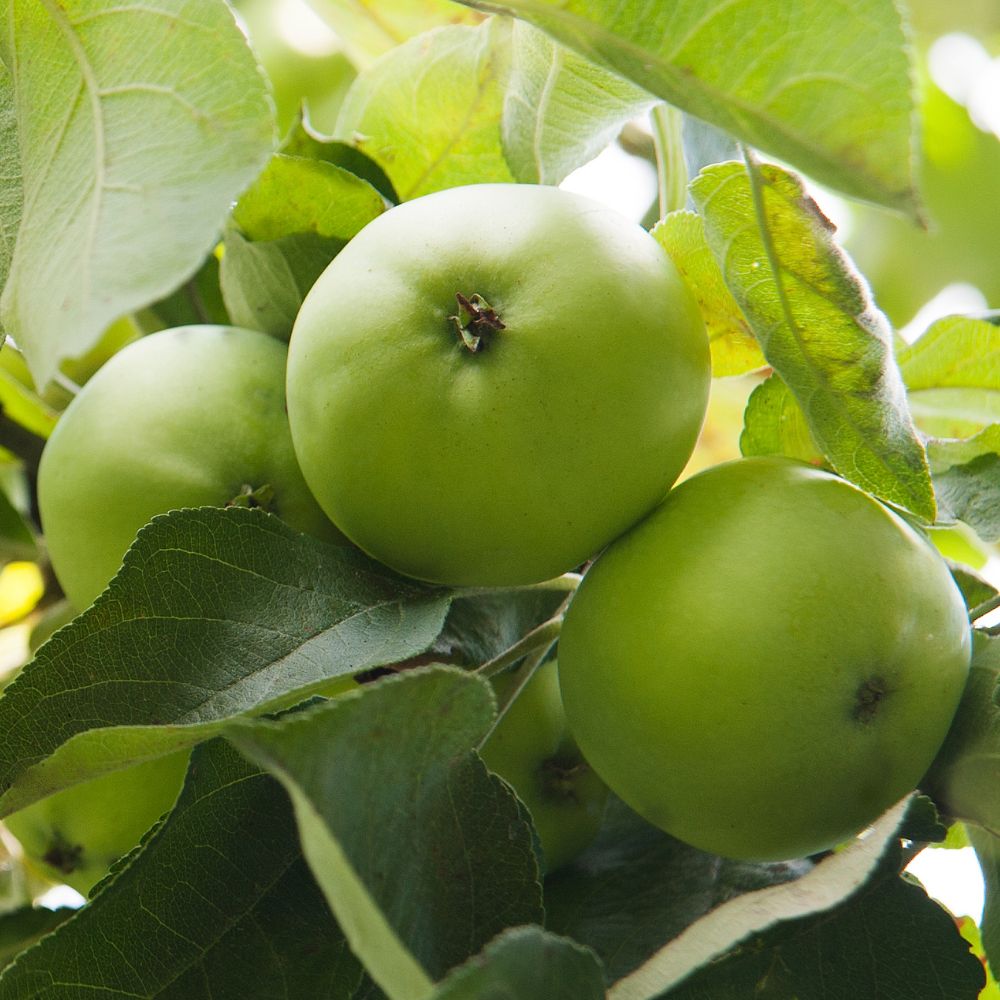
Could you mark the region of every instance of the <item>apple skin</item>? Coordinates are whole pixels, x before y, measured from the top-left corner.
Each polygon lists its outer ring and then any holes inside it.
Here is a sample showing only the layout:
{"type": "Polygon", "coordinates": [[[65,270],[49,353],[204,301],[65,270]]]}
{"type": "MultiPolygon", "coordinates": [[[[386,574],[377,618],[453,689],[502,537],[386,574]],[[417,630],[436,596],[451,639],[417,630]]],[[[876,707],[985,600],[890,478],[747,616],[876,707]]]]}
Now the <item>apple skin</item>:
{"type": "Polygon", "coordinates": [[[971,642],[964,602],[944,563],[928,541],[892,511],[842,479],[782,458],[751,458],[716,466],[679,485],[656,512],[607,549],[588,571],[566,614],[559,647],[560,679],[567,718],[584,755],[616,794],[653,824],[700,849],[739,859],[783,860],[818,852],[849,839],[917,785],[943,742],[967,680],[971,642]]]}
{"type": "Polygon", "coordinates": [[[189,752],[183,751],[158,758],[75,785],[37,802],[6,818],[3,822],[21,844],[27,857],[47,878],[70,885],[85,897],[116,860],[136,846],[150,827],[174,805],[184,779],[189,752]]]}
{"type": "MultiPolygon", "coordinates": [[[[481,756],[488,767],[508,783],[529,810],[541,844],[546,871],[551,872],[569,863],[593,841],[601,826],[608,790],[584,759],[568,730],[559,689],[556,661],[548,661],[539,667],[500,720],[481,750],[481,756]]],[[[519,679],[517,671],[499,675],[493,683],[499,699],[503,702],[519,679]]]]}
{"type": "Polygon", "coordinates": [[[113,356],[84,387],[62,415],[44,449],[38,476],[38,497],[41,520],[53,568],[72,606],[86,609],[113,577],[138,530],[155,515],[177,508],[228,504],[246,487],[272,486],[274,499],[267,507],[296,529],[330,541],[344,541],[313,499],[297,466],[284,409],[285,345],[260,332],[217,326],[187,326],[159,332],[135,341],[113,356]]]}
{"type": "Polygon", "coordinates": [[[697,306],[663,249],[640,227],[591,200],[552,187],[486,184],[448,189],[394,207],[366,226],[330,264],[305,298],[290,339],[287,388],[292,437],[305,478],[324,510],[349,539],[378,560],[411,577],[449,585],[519,585],[554,577],[582,563],[660,502],[691,454],[704,414],[710,377],[707,339],[697,306]],[[458,295],[485,299],[504,325],[475,353],[462,344],[458,295]]]}

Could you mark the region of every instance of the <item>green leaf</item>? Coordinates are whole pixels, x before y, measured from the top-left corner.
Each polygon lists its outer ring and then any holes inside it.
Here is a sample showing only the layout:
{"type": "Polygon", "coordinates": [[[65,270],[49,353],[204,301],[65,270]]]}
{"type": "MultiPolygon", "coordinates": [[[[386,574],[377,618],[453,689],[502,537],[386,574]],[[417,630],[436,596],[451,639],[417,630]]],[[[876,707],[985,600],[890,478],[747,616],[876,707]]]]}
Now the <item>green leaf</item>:
{"type": "Polygon", "coordinates": [[[1000,541],[1000,453],[982,454],[967,464],[954,466],[934,477],[935,492],[937,497],[941,519],[959,520],[970,526],[980,538],[987,542],[1000,541]]]}
{"type": "MultiPolygon", "coordinates": [[[[942,437],[966,438],[995,423],[1000,423],[1000,327],[987,320],[970,317],[953,316],[934,322],[923,335],[899,353],[899,366],[908,389],[911,409],[917,421],[926,432],[942,437]]],[[[997,450],[997,432],[992,432],[989,449],[981,449],[974,454],[981,454],[983,450],[997,450]]]]}
{"type": "Polygon", "coordinates": [[[910,393],[933,388],[988,388],[1000,392],[1000,327],[989,319],[961,316],[949,316],[936,321],[913,343],[900,352],[899,365],[910,393]]]}
{"type": "Polygon", "coordinates": [[[29,374],[21,356],[8,343],[0,352],[0,407],[5,415],[29,432],[43,439],[48,437],[57,422],[58,414],[35,390],[29,374]]]}
{"type": "Polygon", "coordinates": [[[220,0],[162,0],[154,7],[103,0],[79,0],[70,7],[55,0],[11,0],[10,68],[14,79],[25,207],[8,280],[1,302],[3,325],[23,349],[37,384],[46,385],[62,358],[83,354],[111,321],[168,293],[195,269],[213,244],[234,196],[256,175],[271,150],[273,127],[264,81],[227,4],[220,0]]]}
{"type": "Polygon", "coordinates": [[[48,909],[41,907],[25,907],[18,910],[0,915],[0,969],[4,969],[23,951],[30,947],[73,915],[75,911],[70,908],[48,909]]]}
{"type": "Polygon", "coordinates": [[[932,473],[942,473],[955,466],[966,464],[982,456],[1000,453],[1000,423],[988,425],[976,434],[964,439],[938,439],[932,438],[927,441],[927,453],[932,473]]]}
{"type": "MultiPolygon", "coordinates": [[[[920,88],[923,97],[918,119],[923,128],[917,156],[918,188],[925,203],[928,225],[916,228],[909,219],[868,206],[852,205],[854,221],[845,243],[872,286],[877,301],[898,327],[910,321],[922,306],[951,283],[970,283],[982,291],[987,303],[1000,304],[1000,230],[992,207],[1000,204],[1000,139],[994,131],[977,126],[965,107],[943,93],[922,66],[920,88]]],[[[955,17],[955,8],[946,3],[922,4],[938,8],[951,23],[940,34],[960,30],[955,17]]],[[[986,42],[986,33],[975,35],[986,42]]]]}
{"type": "Polygon", "coordinates": [[[296,317],[306,295],[321,273],[344,245],[342,241],[311,234],[292,235],[270,241],[250,242],[235,227],[227,227],[224,240],[225,251],[220,268],[221,291],[231,320],[234,325],[262,331],[283,340],[288,340],[296,317]]]}
{"type": "Polygon", "coordinates": [[[767,360],[781,376],[804,411],[813,436],[838,473],[873,494],[933,523],[935,507],[926,458],[909,414],[903,383],[893,359],[889,327],[870,301],[865,284],[833,240],[830,224],[805,192],[799,179],[775,165],[727,163],[708,167],[691,184],[692,197],[704,217],[706,237],[735,298],[753,328],[767,360]]]}
{"type": "Polygon", "coordinates": [[[54,635],[0,697],[0,785],[4,814],[68,785],[217,736],[226,721],[290,704],[329,687],[329,681],[423,653],[441,631],[449,595],[402,580],[348,548],[328,547],[294,531],[261,510],[203,508],[160,515],[141,531],[110,588],[74,622],[54,635]]]}
{"type": "Polygon", "coordinates": [[[505,156],[516,181],[557,185],[571,172],[597,155],[616,137],[624,123],[647,112],[657,101],[649,93],[562,46],[524,22],[514,22],[511,71],[505,95],[502,132],[505,156]]]}
{"type": "Polygon", "coordinates": [[[553,580],[553,589],[536,587],[475,596],[459,597],[452,602],[444,627],[429,652],[439,661],[477,667],[511,648],[527,633],[553,616],[571,593],[570,587],[562,588],[553,580]]]}
{"type": "Polygon", "coordinates": [[[983,967],[960,934],[952,917],[917,885],[898,877],[889,877],[866,889],[822,918],[803,921],[774,938],[748,942],[727,959],[698,970],[684,985],[663,995],[662,1000],[742,1000],[757,996],[775,1000],[860,1000],[976,1000],[985,982],[983,967]]]}
{"type": "Polygon", "coordinates": [[[953,563],[949,561],[949,566],[952,576],[962,593],[966,606],[970,612],[997,596],[998,592],[996,587],[989,581],[966,566],[953,563]]]}
{"type": "Polygon", "coordinates": [[[379,56],[401,44],[411,37],[436,26],[463,23],[476,23],[480,16],[457,6],[449,0],[306,0],[310,5],[335,31],[347,48],[356,64],[366,66],[379,56]]]}
{"type": "Polygon", "coordinates": [[[330,261],[356,233],[385,209],[383,197],[371,184],[343,168],[323,159],[278,153],[237,203],[233,212],[234,226],[227,227],[220,276],[223,297],[232,322],[287,340],[304,297],[330,261]]]}
{"type": "Polygon", "coordinates": [[[932,767],[922,784],[935,800],[943,812],[954,818],[978,825],[996,836],[1000,836],[1000,706],[995,699],[1000,678],[1000,637],[990,637],[979,631],[973,633],[973,659],[969,680],[947,738],[932,767]]]}
{"type": "Polygon", "coordinates": [[[698,302],[709,338],[713,376],[717,377],[741,374],[764,367],[767,363],[749,324],[726,285],[721,270],[706,241],[703,219],[693,212],[679,211],[668,215],[650,231],[667,252],[698,302]]]}
{"type": "MultiPolygon", "coordinates": [[[[896,833],[907,807],[905,800],[883,815],[865,839],[858,839],[790,884],[769,885],[740,895],[721,903],[686,929],[626,976],[616,982],[609,993],[609,1000],[648,1000],[665,994],[698,970],[731,952],[740,942],[749,941],[748,950],[755,951],[752,941],[772,929],[809,916],[830,911],[855,894],[884,863],[884,859],[897,848],[896,833]]],[[[743,1000],[754,992],[745,990],[729,996],[743,1000]]],[[[720,1000],[724,993],[703,995],[720,1000]]]]}
{"type": "Polygon", "coordinates": [[[570,866],[547,878],[545,886],[546,926],[555,933],[564,935],[592,948],[603,961],[609,983],[633,971],[663,945],[723,901],[743,893],[795,879],[812,868],[807,860],[773,864],[753,864],[723,859],[685,845],[642,820],[613,796],[609,803],[605,823],[595,843],[570,866]]]}
{"type": "Polygon", "coordinates": [[[87,906],[30,952],[26,952],[0,978],[0,998],[29,997],[60,1000],[76,997],[155,997],[159,1000],[212,1000],[219,997],[314,997],[349,1000],[362,973],[302,857],[292,811],[282,787],[218,739],[195,751],[185,787],[174,810],[144,844],[99,887],[87,906]]]}
{"type": "Polygon", "coordinates": [[[269,241],[293,234],[308,233],[345,243],[385,209],[383,197],[367,182],[347,170],[323,160],[278,153],[273,156],[264,170],[238,201],[233,211],[233,220],[247,239],[254,241],[269,241]]]}
{"type": "Polygon", "coordinates": [[[802,0],[779,7],[759,0],[736,2],[696,0],[636,0],[612,5],[603,0],[461,0],[478,9],[520,16],[595,62],[602,63],[662,99],[802,169],[820,181],[847,194],[917,214],[911,173],[913,100],[909,54],[898,9],[890,0],[874,0],[863,5],[830,5],[821,0],[802,0]]]}
{"type": "Polygon", "coordinates": [[[985,887],[985,903],[981,923],[982,943],[994,976],[1000,979],[1000,839],[996,835],[971,825],[968,832],[984,875],[985,887]]]}
{"type": "Polygon", "coordinates": [[[12,77],[6,65],[0,61],[0,292],[6,283],[12,259],[23,206],[23,198],[17,128],[16,109],[12,77]]]}
{"type": "Polygon", "coordinates": [[[0,489],[0,559],[4,562],[12,560],[34,560],[38,558],[38,547],[33,533],[21,513],[15,508],[4,490],[0,489]]]}
{"type": "Polygon", "coordinates": [[[233,727],[230,738],[245,753],[280,778],[293,800],[306,858],[350,944],[376,982],[394,1000],[426,997],[431,981],[474,954],[506,926],[542,921],[540,887],[527,818],[505,784],[490,774],[473,750],[496,718],[492,690],[482,679],[454,668],[421,668],[365,686],[362,691],[274,723],[248,723],[233,727]]]}
{"type": "Polygon", "coordinates": [[[491,998],[510,1000],[603,1000],[605,993],[601,969],[593,954],[573,941],[550,934],[537,927],[522,927],[506,931],[487,946],[482,953],[451,973],[433,994],[432,1000],[485,1000],[491,998]]]}
{"type": "Polygon", "coordinates": [[[292,156],[305,157],[320,160],[345,170],[366,181],[390,203],[395,203],[399,200],[388,178],[376,162],[354,146],[319,133],[313,126],[307,109],[302,109],[279,146],[278,152],[292,156]]]}
{"type": "Polygon", "coordinates": [[[355,80],[343,103],[335,135],[351,142],[377,162],[389,178],[402,201],[452,186],[474,183],[514,181],[502,149],[503,84],[509,72],[510,27],[494,19],[479,27],[458,26],[439,29],[415,38],[393,50],[355,80]]]}
{"type": "Polygon", "coordinates": [[[824,465],[824,458],[811,433],[805,414],[786,384],[778,374],[774,373],[752,391],[744,413],[744,426],[740,438],[740,449],[743,456],[760,455],[784,455],[817,465],[824,465]]]}

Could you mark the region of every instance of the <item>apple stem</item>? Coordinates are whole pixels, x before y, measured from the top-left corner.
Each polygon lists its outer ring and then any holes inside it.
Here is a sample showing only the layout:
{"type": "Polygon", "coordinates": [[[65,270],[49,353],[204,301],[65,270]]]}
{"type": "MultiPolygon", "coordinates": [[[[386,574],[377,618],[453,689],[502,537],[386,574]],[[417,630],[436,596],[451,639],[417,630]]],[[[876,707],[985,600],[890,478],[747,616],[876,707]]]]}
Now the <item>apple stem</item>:
{"type": "Polygon", "coordinates": [[[468,298],[458,291],[455,296],[459,307],[458,315],[449,316],[449,321],[453,324],[464,347],[472,353],[477,353],[485,349],[494,335],[499,331],[505,329],[505,325],[493,308],[480,294],[474,294],[468,298]]]}
{"type": "Polygon", "coordinates": [[[543,656],[559,636],[562,624],[563,613],[565,606],[565,602],[556,615],[537,626],[506,650],[478,667],[475,672],[488,679],[498,675],[522,658],[543,649],[543,656]]]}
{"type": "Polygon", "coordinates": [[[498,705],[497,715],[492,724],[477,745],[477,749],[481,749],[489,740],[495,730],[510,708],[527,685],[536,671],[541,665],[551,647],[551,643],[540,647],[526,657],[524,664],[518,669],[518,677],[517,682],[508,693],[506,699],[498,705]]]}

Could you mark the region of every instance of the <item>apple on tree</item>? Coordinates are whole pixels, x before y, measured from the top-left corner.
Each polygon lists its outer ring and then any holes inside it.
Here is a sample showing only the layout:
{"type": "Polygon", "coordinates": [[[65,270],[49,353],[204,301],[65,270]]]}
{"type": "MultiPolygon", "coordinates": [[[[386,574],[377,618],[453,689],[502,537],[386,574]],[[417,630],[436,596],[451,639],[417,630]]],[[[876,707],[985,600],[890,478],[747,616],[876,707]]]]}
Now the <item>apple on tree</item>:
{"type": "Polygon", "coordinates": [[[303,474],[323,509],[346,536],[366,552],[404,574],[439,584],[492,586],[527,584],[556,576],[579,565],[660,502],[691,454],[705,412],[710,374],[707,338],[698,307],[665,252],[645,230],[600,204],[556,188],[531,185],[483,184],[447,189],[394,207],[368,224],[329,265],[307,296],[295,323],[289,347],[287,393],[292,438],[303,474]]]}
{"type": "Polygon", "coordinates": [[[569,726],[588,760],[613,791],[652,823],[699,848],[738,859],[779,860],[820,852],[853,836],[918,784],[944,740],[967,680],[971,642],[966,607],[947,567],[928,540],[892,511],[842,478],[790,460],[772,457],[738,460],[711,468],[680,484],[654,513],[604,551],[586,575],[567,612],[559,643],[560,682],[569,726]]]}
{"type": "MultiPolygon", "coordinates": [[[[608,789],[587,764],[568,729],[560,694],[556,661],[550,660],[539,666],[501,718],[480,751],[488,767],[509,783],[530,812],[540,842],[546,871],[551,872],[567,864],[589,845],[600,830],[608,789]]],[[[502,704],[520,681],[521,669],[497,676],[492,683],[502,704]]]]}
{"type": "Polygon", "coordinates": [[[113,356],[84,387],[62,415],[43,451],[38,478],[38,503],[48,551],[56,575],[72,605],[80,610],[90,605],[114,575],[138,530],[154,516],[176,508],[244,503],[266,507],[296,529],[330,540],[343,540],[312,498],[295,461],[285,411],[284,381],[286,345],[260,332],[217,326],[191,326],[162,331],[135,341],[113,356]]]}
{"type": "Polygon", "coordinates": [[[69,787],[5,818],[4,823],[20,843],[26,855],[46,877],[69,885],[84,895],[105,875],[112,864],[138,844],[145,832],[174,804],[186,771],[189,752],[183,751],[158,758],[69,787]]]}

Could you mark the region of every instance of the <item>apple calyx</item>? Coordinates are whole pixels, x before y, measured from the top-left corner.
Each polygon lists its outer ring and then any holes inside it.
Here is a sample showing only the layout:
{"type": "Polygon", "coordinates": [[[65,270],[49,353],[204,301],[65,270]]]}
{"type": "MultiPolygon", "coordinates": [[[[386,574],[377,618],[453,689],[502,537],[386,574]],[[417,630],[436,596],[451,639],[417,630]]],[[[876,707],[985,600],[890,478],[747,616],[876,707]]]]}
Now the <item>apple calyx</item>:
{"type": "Polygon", "coordinates": [[[539,768],[542,786],[546,795],[554,799],[577,800],[577,787],[582,775],[591,769],[585,761],[579,758],[572,760],[556,756],[544,760],[539,768]]]}
{"type": "Polygon", "coordinates": [[[270,512],[275,513],[275,490],[270,484],[264,484],[255,487],[247,483],[243,483],[236,495],[225,506],[230,507],[257,508],[270,512]]]}
{"type": "Polygon", "coordinates": [[[889,693],[888,687],[884,679],[879,676],[872,676],[860,684],[856,692],[852,716],[854,720],[862,724],[870,724],[879,711],[882,703],[889,693]]]}
{"type": "Polygon", "coordinates": [[[51,845],[41,859],[56,870],[66,875],[71,874],[80,867],[83,851],[82,845],[69,843],[60,833],[55,833],[51,845]]]}
{"type": "Polygon", "coordinates": [[[448,317],[455,328],[463,346],[472,353],[477,353],[483,350],[498,331],[505,329],[505,325],[491,305],[479,293],[467,298],[461,292],[456,292],[456,298],[459,308],[459,313],[448,317]]]}

